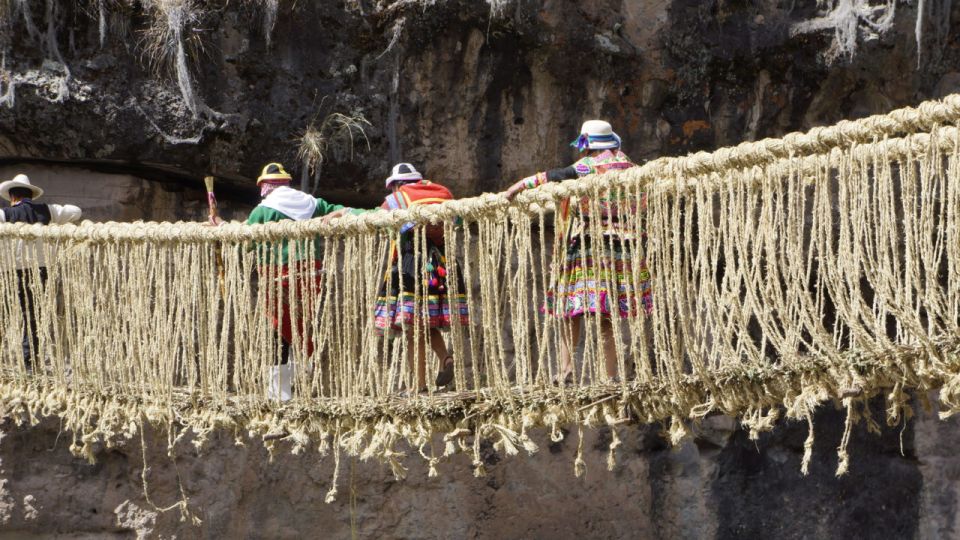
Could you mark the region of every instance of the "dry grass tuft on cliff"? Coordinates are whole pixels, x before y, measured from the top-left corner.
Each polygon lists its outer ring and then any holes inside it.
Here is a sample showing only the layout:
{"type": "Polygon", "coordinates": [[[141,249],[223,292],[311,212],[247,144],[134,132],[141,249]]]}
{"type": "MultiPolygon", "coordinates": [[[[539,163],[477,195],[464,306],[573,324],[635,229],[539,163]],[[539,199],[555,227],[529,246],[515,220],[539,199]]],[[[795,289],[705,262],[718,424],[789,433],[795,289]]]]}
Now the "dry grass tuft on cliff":
{"type": "Polygon", "coordinates": [[[6,54],[0,56],[0,105],[4,105],[11,109],[15,103],[15,94],[16,84],[10,72],[6,68],[6,54]]]}
{"type": "MultiPolygon", "coordinates": [[[[828,31],[833,33],[833,39],[830,46],[823,55],[828,65],[840,59],[850,60],[855,56],[860,43],[877,40],[894,27],[897,0],[818,0],[817,4],[819,12],[817,17],[794,25],[791,29],[791,34],[795,35],[828,31]]],[[[928,21],[932,22],[934,33],[934,42],[931,46],[936,47],[949,30],[950,10],[951,0],[918,0],[915,33],[917,49],[917,67],[919,68],[923,50],[924,34],[928,21]]]]}
{"type": "Polygon", "coordinates": [[[200,116],[209,110],[195,91],[188,63],[188,57],[196,59],[203,50],[203,43],[195,28],[201,22],[202,10],[198,3],[191,0],[153,0],[145,3],[151,18],[151,23],[142,33],[142,56],[158,75],[169,69],[175,74],[184,102],[195,116],[200,116]]]}
{"type": "MultiPolygon", "coordinates": [[[[328,157],[348,151],[348,156],[351,160],[355,154],[357,140],[362,139],[369,151],[370,143],[365,130],[372,125],[360,111],[347,114],[336,112],[329,114],[318,124],[313,120],[299,137],[298,158],[316,181],[321,167],[328,157]]],[[[312,190],[313,185],[307,188],[312,190]]]]}

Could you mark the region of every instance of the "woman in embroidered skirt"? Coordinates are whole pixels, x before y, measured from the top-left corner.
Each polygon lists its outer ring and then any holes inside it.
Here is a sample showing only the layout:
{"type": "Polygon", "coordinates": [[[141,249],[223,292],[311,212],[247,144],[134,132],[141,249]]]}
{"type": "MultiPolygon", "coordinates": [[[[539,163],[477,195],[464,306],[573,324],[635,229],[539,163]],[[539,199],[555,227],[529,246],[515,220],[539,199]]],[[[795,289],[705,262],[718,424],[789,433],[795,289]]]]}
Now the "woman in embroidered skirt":
{"type": "MultiPolygon", "coordinates": [[[[626,241],[643,232],[627,230],[629,220],[619,218],[639,210],[632,201],[614,196],[608,190],[594,208],[600,209],[599,215],[590,215],[590,199],[568,200],[559,205],[561,231],[558,231],[558,241],[565,242],[565,256],[551,290],[547,291],[543,312],[566,321],[565,338],[560,340],[559,362],[560,374],[557,379],[569,384],[573,379],[573,353],[580,338],[583,314],[601,314],[600,330],[607,378],[615,379],[617,372],[613,317],[625,318],[652,311],[650,276],[644,260],[634,260],[624,249],[626,241]],[[604,241],[596,243],[588,232],[594,229],[592,225],[599,225],[604,241]],[[639,282],[633,278],[635,263],[638,267],[639,282]]],[[[606,121],[590,120],[583,124],[580,135],[571,145],[589,153],[571,166],[539,173],[519,181],[508,189],[506,196],[511,199],[522,191],[550,182],[626,169],[636,165],[620,150],[621,140],[606,121]]]]}
{"type": "MultiPolygon", "coordinates": [[[[375,307],[375,326],[378,334],[393,337],[404,335],[408,352],[413,350],[417,341],[416,383],[419,391],[426,391],[426,342],[441,361],[434,383],[439,387],[447,386],[454,378],[454,361],[446,346],[441,331],[455,324],[468,325],[469,317],[463,284],[455,297],[449,293],[442,226],[426,226],[426,248],[418,263],[413,222],[401,226],[399,240],[391,247],[390,268],[375,307]],[[415,340],[416,334],[425,326],[428,330],[427,335],[415,340]],[[422,320],[425,309],[427,320],[422,320]]],[[[393,168],[392,173],[386,180],[386,187],[391,191],[380,208],[389,211],[409,208],[416,205],[437,204],[454,198],[445,186],[426,180],[410,163],[400,163],[393,168]]],[[[352,209],[345,209],[330,216],[331,219],[352,209]]]]}

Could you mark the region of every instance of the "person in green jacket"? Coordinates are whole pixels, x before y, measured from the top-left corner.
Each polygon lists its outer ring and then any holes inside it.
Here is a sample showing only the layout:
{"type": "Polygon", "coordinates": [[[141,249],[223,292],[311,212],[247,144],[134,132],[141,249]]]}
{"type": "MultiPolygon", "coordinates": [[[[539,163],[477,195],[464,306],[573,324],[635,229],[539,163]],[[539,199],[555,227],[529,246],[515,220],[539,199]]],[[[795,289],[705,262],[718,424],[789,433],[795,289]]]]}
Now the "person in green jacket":
{"type": "MultiPolygon", "coordinates": [[[[267,397],[284,401],[291,399],[293,367],[289,360],[294,337],[293,328],[295,324],[301,349],[307,359],[313,355],[314,343],[309,333],[311,319],[318,309],[318,293],[322,271],[320,238],[289,240],[256,243],[253,247],[257,254],[261,293],[270,312],[273,327],[277,330],[281,340],[280,364],[271,368],[267,397]]],[[[261,192],[262,201],[251,213],[246,222],[249,226],[288,220],[301,221],[323,216],[345,208],[290,187],[291,177],[280,163],[270,163],[263,168],[256,182],[261,192]]]]}

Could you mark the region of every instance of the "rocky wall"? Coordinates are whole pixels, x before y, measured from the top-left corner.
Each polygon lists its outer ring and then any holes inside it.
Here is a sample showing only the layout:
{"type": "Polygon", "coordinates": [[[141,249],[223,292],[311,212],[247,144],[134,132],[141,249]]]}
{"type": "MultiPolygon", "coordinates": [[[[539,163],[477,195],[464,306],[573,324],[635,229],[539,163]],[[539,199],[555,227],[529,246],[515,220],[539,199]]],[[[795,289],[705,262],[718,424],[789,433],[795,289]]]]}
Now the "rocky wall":
{"type": "MultiPolygon", "coordinates": [[[[568,163],[575,158],[567,145],[585,118],[607,117],[625,140],[625,150],[638,160],[714,148],[881,112],[960,90],[960,3],[925,1],[926,15],[917,24],[919,2],[896,2],[894,19],[833,20],[823,6],[867,4],[863,1],[615,0],[448,0],[274,2],[211,0],[169,3],[195,7],[176,23],[180,38],[163,35],[167,53],[150,53],[151,28],[173,26],[154,0],[0,0],[0,179],[25,171],[48,190],[49,201],[81,204],[90,220],[200,220],[205,215],[201,176],[216,174],[226,217],[241,218],[256,200],[252,180],[264,162],[281,159],[308,188],[336,202],[367,206],[378,201],[389,165],[407,159],[463,196],[495,190],[532,171],[568,163]],[[298,154],[302,136],[336,113],[366,119],[351,146],[341,131],[325,131],[324,161],[311,169],[298,154]],[[176,46],[183,45],[187,77],[176,75],[176,46]]],[[[953,449],[960,439],[956,421],[941,422],[930,414],[877,436],[855,427],[849,476],[834,478],[843,414],[827,409],[817,416],[817,440],[810,477],[799,475],[806,425],[786,424],[752,442],[729,418],[710,418],[694,439],[671,450],[653,426],[628,428],[615,471],[605,471],[607,435],[586,433],[586,477],[574,478],[575,433],[556,446],[540,435],[541,451],[529,460],[485,452],[488,477],[475,479],[462,455],[441,467],[441,476],[430,480],[417,462],[402,483],[374,463],[343,463],[337,502],[323,504],[334,469],[330,457],[278,455],[272,463],[261,444],[221,434],[200,455],[184,442],[168,457],[165,433],[147,433],[146,461],[138,441],[98,452],[95,465],[73,457],[55,419],[27,429],[6,425],[0,445],[0,538],[296,538],[302,537],[503,538],[633,537],[640,538],[949,538],[956,537],[960,464],[953,449]],[[202,525],[181,522],[178,510],[159,512],[144,495],[144,461],[150,500],[161,508],[179,501],[181,485],[202,525]]]]}
{"type": "Polygon", "coordinates": [[[343,459],[335,503],[323,503],[333,476],[333,459],[310,452],[293,457],[287,444],[279,443],[272,462],[261,443],[220,433],[199,453],[186,438],[168,456],[166,432],[148,432],[145,460],[138,437],[118,448],[97,450],[95,465],[69,454],[70,434],[60,432],[56,420],[17,430],[6,424],[0,447],[0,538],[445,538],[954,538],[957,534],[960,461],[953,451],[960,435],[956,420],[941,421],[929,412],[903,429],[886,429],[878,436],[856,426],[850,445],[850,474],[836,479],[836,449],[845,428],[840,410],[821,410],[815,418],[816,440],[809,476],[800,475],[806,423],[785,424],[753,441],[729,417],[711,417],[695,430],[696,436],[672,449],[654,426],[623,428],[615,469],[607,471],[609,431],[584,431],[585,476],[577,479],[572,472],[578,437],[575,430],[561,443],[551,443],[544,432],[536,435],[541,450],[532,457],[506,457],[487,447],[482,452],[488,475],[475,479],[468,458],[461,454],[439,466],[439,477],[429,479],[422,459],[411,459],[407,480],[396,481],[386,466],[343,459]],[[200,525],[182,521],[179,509],[157,510],[181,501],[181,489],[200,525]],[[143,465],[150,502],[144,496],[143,465]]]}
{"type": "Polygon", "coordinates": [[[919,25],[916,3],[890,1],[868,11],[865,0],[764,2],[680,0],[571,2],[567,0],[444,0],[275,2],[265,1],[3,0],[0,15],[0,162],[15,163],[25,159],[129,165],[169,180],[192,183],[213,172],[252,198],[251,180],[267,160],[283,160],[308,188],[333,200],[360,205],[378,201],[389,166],[401,159],[411,161],[463,197],[497,189],[535,170],[568,164],[575,158],[568,145],[584,118],[609,118],[625,140],[624,149],[637,160],[715,148],[889,110],[960,89],[958,34],[960,3],[927,1],[919,25]],[[297,153],[304,133],[315,134],[312,157],[324,160],[309,168],[297,153]],[[334,113],[365,120],[344,132],[334,113]]]}

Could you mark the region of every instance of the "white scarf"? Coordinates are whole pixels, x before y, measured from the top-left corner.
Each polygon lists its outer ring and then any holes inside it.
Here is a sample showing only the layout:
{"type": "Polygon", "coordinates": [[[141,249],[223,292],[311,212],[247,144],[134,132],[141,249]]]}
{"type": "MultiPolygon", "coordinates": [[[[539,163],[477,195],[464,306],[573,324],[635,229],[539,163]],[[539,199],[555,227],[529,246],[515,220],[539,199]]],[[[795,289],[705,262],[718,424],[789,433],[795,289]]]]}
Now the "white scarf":
{"type": "Polygon", "coordinates": [[[261,206],[273,209],[296,221],[311,219],[316,209],[316,199],[313,197],[301,191],[285,186],[278,186],[261,201],[261,206]]]}

